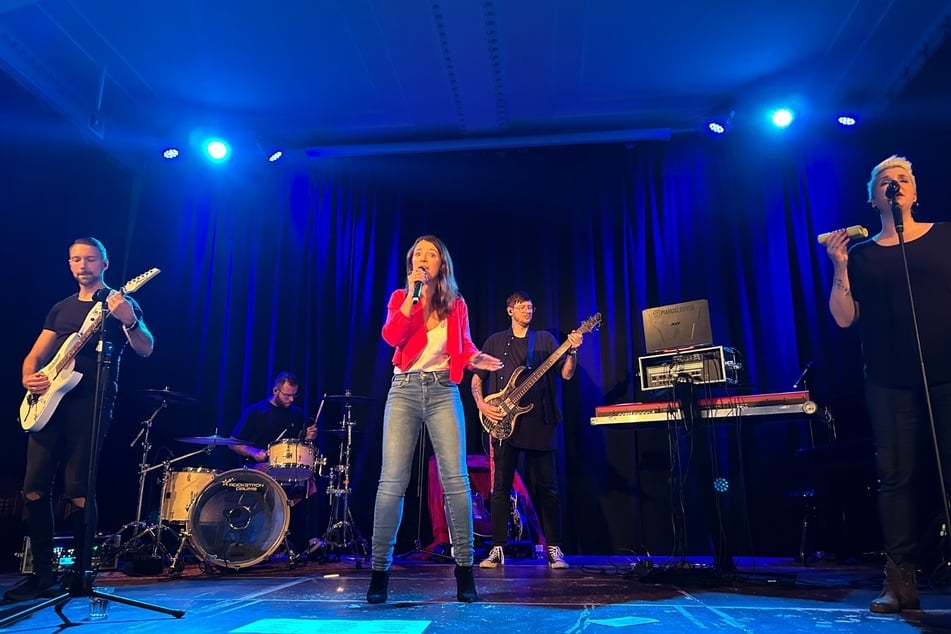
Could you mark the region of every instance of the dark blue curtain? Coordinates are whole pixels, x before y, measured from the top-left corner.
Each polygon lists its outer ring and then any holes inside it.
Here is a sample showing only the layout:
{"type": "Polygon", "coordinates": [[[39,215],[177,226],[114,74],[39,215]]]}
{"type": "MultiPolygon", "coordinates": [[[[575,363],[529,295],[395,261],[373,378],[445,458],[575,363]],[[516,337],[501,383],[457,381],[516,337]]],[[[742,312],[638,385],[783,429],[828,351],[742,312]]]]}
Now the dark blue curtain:
{"type": "MultiPolygon", "coordinates": [[[[379,441],[392,352],[379,338],[389,292],[404,283],[404,254],[418,234],[435,233],[449,245],[477,344],[507,324],[503,300],[514,288],[529,291],[537,308],[534,325],[562,337],[596,310],[605,316],[601,331],[586,337],[576,378],[562,387],[565,419],[561,457],[567,552],[663,552],[673,548],[670,448],[665,430],[642,431],[632,426],[592,427],[588,422],[599,405],[665,398],[638,389],[637,358],[645,353],[640,312],[648,307],[698,298],[709,299],[715,343],[739,350],[743,380],[730,393],[787,392],[808,360],[816,363],[809,385],[815,400],[832,409],[841,438],[866,435],[861,389],[861,366],[856,333],[835,328],[825,306],[832,270],[815,234],[849,224],[864,224],[875,234],[879,224],[865,203],[869,168],[892,152],[909,153],[919,179],[924,217],[940,220],[948,208],[947,193],[938,191],[942,166],[922,143],[832,130],[806,140],[736,136],[716,140],[676,139],[670,142],[431,155],[326,159],[303,164],[201,166],[181,160],[132,171],[100,156],[82,166],[61,160],[60,185],[47,187],[53,176],[37,163],[4,203],[4,229],[11,240],[7,261],[23,280],[19,310],[6,316],[12,332],[6,393],[11,413],[20,399],[18,368],[51,303],[75,290],[65,266],[67,244],[75,235],[96,234],[110,247],[109,283],[115,285],[156,265],[163,272],[137,295],[158,343],[151,360],[125,359],[116,422],[107,442],[102,472],[109,485],[101,494],[105,529],[133,518],[140,448],[128,446],[154,407],[138,391],[165,387],[196,396],[198,405],[174,404],[156,416],[152,432],[155,456],[176,457],[196,448],[176,441],[175,437],[229,433],[244,405],[267,397],[272,376],[284,369],[302,377],[302,407],[314,417],[325,395],[351,392],[372,399],[357,401],[353,509],[357,524],[369,536],[380,457],[379,441]]],[[[798,545],[798,506],[785,493],[796,486],[795,454],[826,431],[795,417],[722,426],[710,432],[714,464],[732,484],[726,518],[690,517],[690,550],[705,550],[713,523],[726,522],[738,553],[794,553],[798,545]]],[[[466,379],[462,391],[469,419],[469,452],[484,451],[466,379]]],[[[230,468],[238,464],[221,448],[180,464],[230,468]]],[[[322,430],[338,427],[343,413],[340,400],[327,400],[318,421],[322,430]]],[[[410,487],[402,540],[410,541],[417,529],[415,489],[410,487]]],[[[323,434],[319,445],[331,465],[338,459],[337,436],[323,434]]],[[[693,496],[713,496],[712,485],[702,481],[693,496]]],[[[23,463],[9,464],[9,479],[20,477],[23,463]]],[[[15,445],[24,441],[9,424],[6,437],[15,445]]]]}

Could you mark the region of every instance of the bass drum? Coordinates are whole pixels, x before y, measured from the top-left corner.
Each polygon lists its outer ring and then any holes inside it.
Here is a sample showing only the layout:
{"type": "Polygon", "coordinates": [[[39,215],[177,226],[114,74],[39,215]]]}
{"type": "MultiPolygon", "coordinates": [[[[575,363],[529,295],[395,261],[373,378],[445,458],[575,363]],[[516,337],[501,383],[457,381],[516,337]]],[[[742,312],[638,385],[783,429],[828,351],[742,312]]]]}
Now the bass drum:
{"type": "Polygon", "coordinates": [[[194,502],[189,514],[189,540],[198,554],[205,562],[235,570],[256,564],[268,558],[282,543],[287,533],[290,519],[290,509],[285,492],[275,480],[265,473],[255,470],[237,469],[221,473],[206,486],[194,502]]]}

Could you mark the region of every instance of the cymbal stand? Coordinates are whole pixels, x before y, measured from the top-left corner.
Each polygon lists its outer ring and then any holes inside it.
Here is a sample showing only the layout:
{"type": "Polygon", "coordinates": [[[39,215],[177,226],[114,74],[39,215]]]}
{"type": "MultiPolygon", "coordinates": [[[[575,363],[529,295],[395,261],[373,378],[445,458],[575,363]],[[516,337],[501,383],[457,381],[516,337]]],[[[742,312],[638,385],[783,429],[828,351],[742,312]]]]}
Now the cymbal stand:
{"type": "Polygon", "coordinates": [[[349,507],[349,497],[352,490],[350,486],[350,476],[353,427],[357,424],[352,420],[352,404],[348,399],[344,406],[344,417],[340,425],[345,431],[345,439],[340,446],[338,466],[334,468],[331,483],[326,490],[331,508],[327,529],[321,540],[330,551],[349,551],[357,558],[356,566],[362,568],[359,557],[368,558],[367,544],[356,527],[349,507]]]}
{"type": "MultiPolygon", "coordinates": [[[[146,535],[152,536],[153,541],[152,557],[157,559],[160,555],[163,559],[170,556],[161,539],[163,530],[171,532],[176,540],[179,540],[179,554],[181,550],[181,544],[186,540],[186,535],[180,534],[173,528],[164,524],[163,511],[165,490],[168,484],[171,465],[202,453],[210,453],[216,445],[210,445],[203,448],[178,457],[143,469],[141,477],[144,478],[147,473],[159,468],[163,469],[162,478],[162,494],[158,508],[155,525],[145,524],[140,532],[133,536],[125,546],[120,549],[120,553],[137,551],[140,539],[146,535]]],[[[139,525],[138,521],[126,525],[139,525]]]]}
{"type": "Polygon", "coordinates": [[[140,530],[132,535],[129,541],[134,541],[144,533],[148,523],[142,521],[142,513],[146,476],[149,470],[148,455],[151,449],[150,432],[154,420],[160,411],[169,405],[164,398],[149,417],[141,423],[142,427],[137,435],[129,445],[133,448],[138,441],[142,437],[142,455],[139,467],[139,483],[137,509],[134,521],[126,524],[120,530],[120,534],[128,528],[133,526],[140,530]]]}

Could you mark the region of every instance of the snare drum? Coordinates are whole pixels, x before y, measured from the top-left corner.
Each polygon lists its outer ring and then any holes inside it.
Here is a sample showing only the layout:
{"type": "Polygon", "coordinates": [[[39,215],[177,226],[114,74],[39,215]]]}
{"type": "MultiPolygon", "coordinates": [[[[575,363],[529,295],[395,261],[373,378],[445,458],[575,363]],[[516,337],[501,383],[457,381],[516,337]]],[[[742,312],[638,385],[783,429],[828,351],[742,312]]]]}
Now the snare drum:
{"type": "Polygon", "coordinates": [[[187,523],[190,509],[194,501],[205,487],[214,479],[217,471],[205,468],[185,468],[180,471],[171,471],[163,484],[161,514],[166,521],[177,523],[187,523]]]}
{"type": "Polygon", "coordinates": [[[285,439],[268,444],[268,464],[266,468],[266,473],[279,482],[304,482],[313,475],[316,458],[314,447],[310,443],[296,439],[285,439]]]}

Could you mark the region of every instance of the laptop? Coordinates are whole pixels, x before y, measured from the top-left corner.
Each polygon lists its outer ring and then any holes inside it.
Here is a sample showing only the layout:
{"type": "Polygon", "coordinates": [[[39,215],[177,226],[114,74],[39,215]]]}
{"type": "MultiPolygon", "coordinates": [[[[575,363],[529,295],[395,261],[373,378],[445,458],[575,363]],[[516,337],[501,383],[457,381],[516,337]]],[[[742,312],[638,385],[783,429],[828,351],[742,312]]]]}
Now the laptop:
{"type": "Polygon", "coordinates": [[[666,352],[713,344],[712,332],[707,299],[691,301],[645,309],[642,312],[646,349],[648,353],[666,352]]]}

